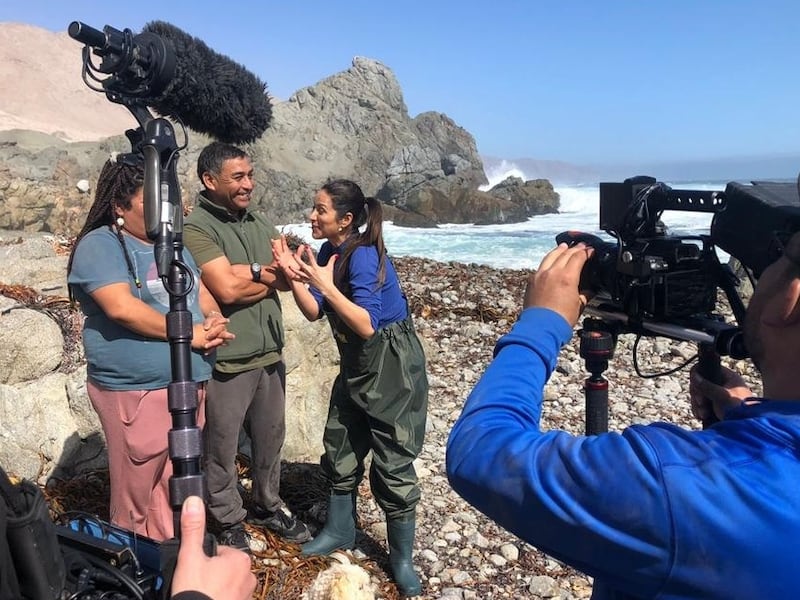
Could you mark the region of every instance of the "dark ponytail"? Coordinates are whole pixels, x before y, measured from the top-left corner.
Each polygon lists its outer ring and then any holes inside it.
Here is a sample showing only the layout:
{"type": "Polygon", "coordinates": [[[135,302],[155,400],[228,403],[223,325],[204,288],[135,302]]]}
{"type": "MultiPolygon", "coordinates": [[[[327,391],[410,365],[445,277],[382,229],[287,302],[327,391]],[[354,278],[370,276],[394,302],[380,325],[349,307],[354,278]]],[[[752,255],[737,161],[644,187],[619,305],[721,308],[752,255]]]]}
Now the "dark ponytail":
{"type": "Polygon", "coordinates": [[[341,256],[337,261],[335,275],[335,283],[341,290],[343,281],[346,275],[350,257],[358,246],[375,246],[379,257],[378,286],[382,285],[385,279],[385,269],[386,251],[382,234],[382,225],[383,221],[382,204],[375,197],[365,197],[360,187],[355,182],[345,179],[334,179],[325,183],[321,188],[330,196],[333,208],[338,218],[342,218],[349,212],[353,216],[350,233],[341,256]],[[358,231],[366,224],[363,232],[358,231]]]}

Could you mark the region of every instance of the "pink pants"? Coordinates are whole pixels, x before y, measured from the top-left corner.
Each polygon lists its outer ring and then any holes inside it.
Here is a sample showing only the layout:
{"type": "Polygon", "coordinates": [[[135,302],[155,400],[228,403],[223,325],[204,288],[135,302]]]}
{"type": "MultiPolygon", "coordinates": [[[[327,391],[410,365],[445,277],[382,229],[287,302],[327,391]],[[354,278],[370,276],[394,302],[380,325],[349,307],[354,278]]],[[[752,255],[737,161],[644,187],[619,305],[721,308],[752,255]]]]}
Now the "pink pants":
{"type": "MultiPolygon", "coordinates": [[[[168,409],[167,389],[126,391],[107,390],[87,381],[88,395],[99,417],[106,439],[110,480],[110,519],[113,524],[159,541],[171,538],[174,534],[173,513],[169,501],[168,481],[173,472],[168,453],[168,432],[172,427],[172,419],[168,409]]],[[[203,427],[205,390],[202,385],[198,391],[197,425],[203,427]]]]}

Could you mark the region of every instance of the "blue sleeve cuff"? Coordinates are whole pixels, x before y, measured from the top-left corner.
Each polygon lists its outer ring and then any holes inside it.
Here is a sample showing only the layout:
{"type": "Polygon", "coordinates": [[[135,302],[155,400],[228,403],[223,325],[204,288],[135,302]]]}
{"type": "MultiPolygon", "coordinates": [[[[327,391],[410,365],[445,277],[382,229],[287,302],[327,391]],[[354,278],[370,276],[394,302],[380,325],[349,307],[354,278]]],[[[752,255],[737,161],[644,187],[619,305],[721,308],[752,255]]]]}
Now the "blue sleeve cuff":
{"type": "Polygon", "coordinates": [[[522,344],[534,347],[539,346],[546,339],[554,344],[555,348],[551,347],[545,354],[550,354],[553,350],[557,353],[560,348],[570,340],[573,333],[573,329],[564,317],[551,309],[538,307],[532,307],[523,310],[510,332],[499,340],[495,348],[495,356],[504,347],[509,344],[522,344]]]}

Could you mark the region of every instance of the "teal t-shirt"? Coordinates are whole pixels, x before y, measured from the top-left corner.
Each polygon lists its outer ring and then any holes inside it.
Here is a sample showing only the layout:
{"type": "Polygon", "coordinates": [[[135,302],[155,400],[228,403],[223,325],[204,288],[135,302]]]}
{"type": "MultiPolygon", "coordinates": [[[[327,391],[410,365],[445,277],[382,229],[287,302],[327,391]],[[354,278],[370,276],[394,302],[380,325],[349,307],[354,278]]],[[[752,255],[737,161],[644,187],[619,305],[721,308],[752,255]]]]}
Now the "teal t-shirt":
{"type": "MultiPolygon", "coordinates": [[[[109,284],[128,282],[132,294],[153,308],[165,314],[169,311],[169,296],[157,274],[153,246],[130,236],[125,237],[126,248],[141,284],[138,289],[129,273],[122,246],[115,233],[105,226],[89,233],[81,239],[77,246],[68,280],[84,315],[83,342],[87,363],[87,376],[93,383],[111,390],[149,390],[167,387],[172,378],[169,342],[142,336],[109,319],[89,294],[109,284]]],[[[190,253],[185,249],[182,254],[184,262],[192,271],[195,283],[186,299],[195,324],[203,321],[198,299],[199,271],[190,253]]],[[[205,355],[192,349],[191,372],[193,381],[204,381],[210,379],[215,354],[205,355]]]]}

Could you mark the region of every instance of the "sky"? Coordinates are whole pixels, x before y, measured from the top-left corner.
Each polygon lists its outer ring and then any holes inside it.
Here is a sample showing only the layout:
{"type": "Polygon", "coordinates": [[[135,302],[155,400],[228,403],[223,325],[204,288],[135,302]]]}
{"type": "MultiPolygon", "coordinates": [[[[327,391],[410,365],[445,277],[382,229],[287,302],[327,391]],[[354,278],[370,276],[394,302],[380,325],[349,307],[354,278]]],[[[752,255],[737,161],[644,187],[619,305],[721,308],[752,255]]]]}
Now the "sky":
{"type": "Polygon", "coordinates": [[[647,161],[687,161],[723,158],[800,155],[800,3],[795,0],[628,0],[477,0],[335,1],[309,0],[210,2],[204,1],[151,1],[27,0],[0,4],[0,20],[26,23],[62,32],[75,19],[98,29],[108,25],[137,32],[151,20],[164,20],[199,38],[216,51],[240,63],[263,80],[272,95],[284,101],[296,91],[350,67],[354,55],[380,60],[396,75],[411,117],[428,110],[444,113],[474,136],[480,154],[509,159],[524,157],[592,165],[647,161]]]}

